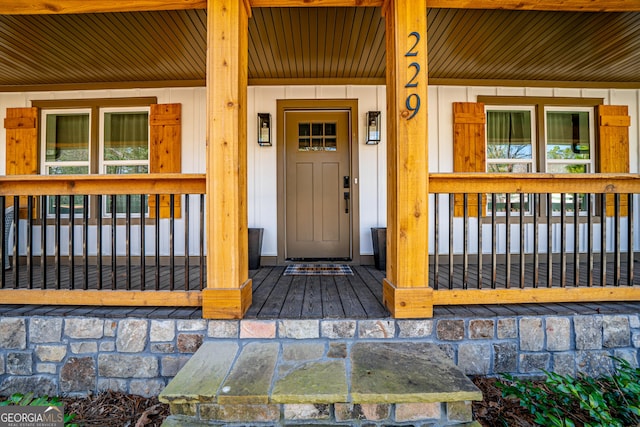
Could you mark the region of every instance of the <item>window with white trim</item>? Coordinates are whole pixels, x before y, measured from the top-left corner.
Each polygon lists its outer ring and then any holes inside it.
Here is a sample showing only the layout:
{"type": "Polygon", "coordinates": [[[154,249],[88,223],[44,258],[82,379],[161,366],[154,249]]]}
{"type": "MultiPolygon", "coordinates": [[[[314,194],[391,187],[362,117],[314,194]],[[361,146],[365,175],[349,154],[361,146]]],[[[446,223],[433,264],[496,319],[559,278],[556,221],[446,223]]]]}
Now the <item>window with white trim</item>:
{"type": "MultiPolygon", "coordinates": [[[[149,173],[149,107],[121,107],[99,108],[95,114],[96,109],[42,109],[42,133],[41,137],[43,157],[42,172],[46,175],[98,174],[130,174],[149,173]],[[92,137],[94,127],[97,114],[98,132],[97,138],[92,137]]],[[[116,214],[121,215],[126,214],[126,196],[116,196],[116,214]]],[[[68,215],[70,210],[70,201],[68,196],[62,196],[60,200],[61,215],[68,215]]],[[[131,196],[130,207],[132,213],[140,212],[140,196],[131,196]]],[[[83,206],[79,196],[74,199],[74,215],[83,216],[83,206]]],[[[109,197],[103,205],[102,215],[109,217],[112,213],[111,201],[109,197]]],[[[54,215],[56,207],[55,198],[48,198],[48,215],[54,215]]]]}
{"type": "MultiPolygon", "coordinates": [[[[595,135],[594,107],[546,106],[542,108],[533,106],[491,106],[486,107],[486,172],[527,173],[537,172],[556,173],[589,173],[595,171],[594,162],[595,135]],[[543,118],[539,117],[535,114],[542,109],[543,118]],[[542,130],[536,134],[536,129],[541,126],[542,130]]],[[[562,201],[560,194],[552,194],[551,210],[554,215],[560,213],[562,201]]],[[[506,212],[506,195],[497,195],[496,212],[506,212]]],[[[565,195],[565,211],[570,214],[576,209],[572,195],[565,195]]],[[[520,195],[512,195],[510,202],[511,211],[519,212],[520,195]]],[[[586,214],[586,203],[584,195],[578,195],[577,208],[580,212],[586,214]]],[[[524,195],[524,210],[530,214],[529,195],[524,195]]],[[[487,209],[491,210],[490,202],[487,209]]]]}

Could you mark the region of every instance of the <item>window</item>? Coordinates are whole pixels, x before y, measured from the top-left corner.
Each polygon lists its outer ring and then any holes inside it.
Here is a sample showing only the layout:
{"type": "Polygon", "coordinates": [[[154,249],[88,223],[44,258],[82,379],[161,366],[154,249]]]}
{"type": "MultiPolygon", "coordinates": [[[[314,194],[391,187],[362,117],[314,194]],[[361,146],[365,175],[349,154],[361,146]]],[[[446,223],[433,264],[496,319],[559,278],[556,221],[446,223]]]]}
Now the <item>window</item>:
{"type": "Polygon", "coordinates": [[[535,135],[534,120],[534,108],[487,108],[487,172],[503,172],[518,173],[535,172],[535,146],[534,139],[535,135]]]}
{"type": "MultiPolygon", "coordinates": [[[[544,106],[540,109],[543,113],[543,121],[544,131],[539,139],[536,135],[535,128],[536,119],[536,107],[500,106],[486,106],[487,172],[527,173],[531,172],[564,173],[588,173],[594,171],[592,158],[594,135],[593,122],[594,108],[586,107],[572,107],[544,106]]],[[[551,204],[552,214],[557,215],[561,213],[562,198],[561,194],[553,194],[551,204]]],[[[565,211],[571,215],[576,210],[573,195],[565,195],[565,211]]],[[[505,211],[506,195],[497,195],[496,212],[505,211]]],[[[511,206],[511,212],[520,212],[520,195],[512,195],[511,206]]],[[[577,210],[586,215],[586,201],[584,195],[578,195],[577,210]]],[[[529,202],[530,195],[525,195],[523,207],[529,214],[531,209],[529,202]]]]}
{"type": "Polygon", "coordinates": [[[500,172],[521,173],[536,172],[559,173],[588,173],[594,171],[593,162],[594,129],[593,108],[583,107],[543,107],[543,125],[545,130],[539,138],[536,134],[536,107],[486,106],[486,144],[487,172],[500,172]]]}
{"type": "MultiPolygon", "coordinates": [[[[149,107],[114,107],[110,108],[62,109],[42,109],[43,124],[41,139],[44,154],[42,171],[44,175],[97,174],[130,174],[149,173],[149,107]],[[92,129],[98,128],[98,138],[92,138],[92,129]]],[[[116,201],[116,214],[126,214],[126,196],[117,196],[116,201]]],[[[60,200],[61,215],[68,215],[70,211],[70,197],[62,196],[60,200]]],[[[131,196],[131,212],[140,213],[140,196],[131,196]]],[[[80,216],[84,214],[81,199],[76,197],[74,214],[80,216]]],[[[111,199],[109,197],[103,207],[102,215],[112,215],[111,199]]],[[[48,215],[54,215],[56,207],[54,198],[48,198],[48,215]]]]}

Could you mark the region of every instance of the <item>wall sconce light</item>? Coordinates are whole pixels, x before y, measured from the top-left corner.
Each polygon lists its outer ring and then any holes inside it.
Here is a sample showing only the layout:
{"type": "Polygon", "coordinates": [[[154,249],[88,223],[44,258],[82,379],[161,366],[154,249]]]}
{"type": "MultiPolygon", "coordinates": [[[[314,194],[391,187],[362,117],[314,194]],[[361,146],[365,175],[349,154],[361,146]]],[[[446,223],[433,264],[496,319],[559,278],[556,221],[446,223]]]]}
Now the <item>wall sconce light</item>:
{"type": "Polygon", "coordinates": [[[261,146],[271,146],[271,115],[268,113],[258,113],[258,144],[261,146]]]}
{"type": "Polygon", "coordinates": [[[367,114],[367,137],[366,144],[373,145],[380,143],[380,111],[368,111],[367,114]]]}

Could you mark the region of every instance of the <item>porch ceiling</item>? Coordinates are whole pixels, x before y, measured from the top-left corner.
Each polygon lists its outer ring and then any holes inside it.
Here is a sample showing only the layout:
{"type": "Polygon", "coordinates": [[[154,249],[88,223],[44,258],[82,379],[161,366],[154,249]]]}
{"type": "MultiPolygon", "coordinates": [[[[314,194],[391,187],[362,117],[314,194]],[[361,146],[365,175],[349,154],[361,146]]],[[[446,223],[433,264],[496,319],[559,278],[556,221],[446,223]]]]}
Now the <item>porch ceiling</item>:
{"type": "MultiPolygon", "coordinates": [[[[597,13],[451,9],[428,9],[429,78],[432,83],[482,84],[485,80],[515,85],[561,82],[572,85],[597,86],[640,87],[640,12],[597,13]]],[[[0,90],[23,90],[42,85],[53,87],[137,87],[167,85],[204,85],[206,53],[206,12],[202,10],[169,11],[60,15],[0,15],[0,90]]],[[[254,8],[249,24],[249,78],[251,84],[296,83],[383,83],[385,74],[384,22],[379,8],[254,8]]]]}

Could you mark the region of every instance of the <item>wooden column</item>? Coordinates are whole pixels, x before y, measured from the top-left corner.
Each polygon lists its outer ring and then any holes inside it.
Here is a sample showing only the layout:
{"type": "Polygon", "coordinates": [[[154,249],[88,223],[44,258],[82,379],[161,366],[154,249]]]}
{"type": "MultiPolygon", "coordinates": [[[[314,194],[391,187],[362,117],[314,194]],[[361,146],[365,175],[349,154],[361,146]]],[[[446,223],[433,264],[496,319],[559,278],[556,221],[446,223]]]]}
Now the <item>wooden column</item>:
{"type": "Polygon", "coordinates": [[[388,158],[387,171],[388,176],[387,261],[387,275],[383,283],[383,300],[395,318],[409,318],[432,317],[433,311],[432,299],[433,291],[428,285],[428,135],[427,117],[427,17],[426,0],[389,0],[385,3],[386,39],[387,129],[388,158]]]}
{"type": "Polygon", "coordinates": [[[248,27],[249,7],[241,0],[209,0],[207,19],[207,175],[206,185],[207,239],[207,287],[203,292],[203,318],[236,319],[242,318],[252,302],[251,281],[248,277],[247,195],[246,156],[248,45],[248,27]]]}

